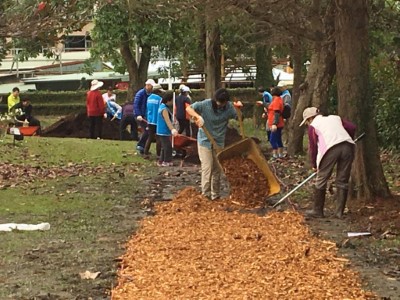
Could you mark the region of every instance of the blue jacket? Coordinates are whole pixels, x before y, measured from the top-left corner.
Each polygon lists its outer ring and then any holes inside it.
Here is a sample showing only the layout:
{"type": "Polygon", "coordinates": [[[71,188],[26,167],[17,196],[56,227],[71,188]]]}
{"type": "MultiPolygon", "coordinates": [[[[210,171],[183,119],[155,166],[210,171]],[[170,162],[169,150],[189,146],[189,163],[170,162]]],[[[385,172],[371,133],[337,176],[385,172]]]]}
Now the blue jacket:
{"type": "Polygon", "coordinates": [[[134,108],[134,113],[135,117],[142,116],[142,117],[146,117],[147,99],[148,98],[150,94],[148,94],[144,87],[142,89],[138,91],[135,95],[133,102],[134,108]]]}
{"type": "Polygon", "coordinates": [[[160,96],[156,94],[152,94],[148,97],[147,102],[147,111],[146,118],[148,122],[148,124],[156,125],[157,124],[158,112],[159,107],[162,99],[161,96],[160,96]]]}

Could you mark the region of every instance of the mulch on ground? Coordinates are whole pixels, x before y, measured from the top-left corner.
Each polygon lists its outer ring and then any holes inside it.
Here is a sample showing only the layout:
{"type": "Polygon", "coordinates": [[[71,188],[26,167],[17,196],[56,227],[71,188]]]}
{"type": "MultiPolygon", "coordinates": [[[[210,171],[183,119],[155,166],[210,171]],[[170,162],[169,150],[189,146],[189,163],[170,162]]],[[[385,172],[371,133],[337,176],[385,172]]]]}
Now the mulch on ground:
{"type": "Polygon", "coordinates": [[[335,243],[318,239],[311,234],[300,214],[293,212],[272,212],[263,217],[252,214],[244,214],[226,211],[224,201],[209,201],[192,188],[186,188],[178,193],[171,202],[155,205],[156,216],[142,220],[140,231],[127,243],[127,253],[123,256],[118,285],[113,291],[112,300],[129,299],[362,299],[375,298],[372,294],[362,290],[358,275],[347,266],[349,260],[338,257],[335,243]]]}

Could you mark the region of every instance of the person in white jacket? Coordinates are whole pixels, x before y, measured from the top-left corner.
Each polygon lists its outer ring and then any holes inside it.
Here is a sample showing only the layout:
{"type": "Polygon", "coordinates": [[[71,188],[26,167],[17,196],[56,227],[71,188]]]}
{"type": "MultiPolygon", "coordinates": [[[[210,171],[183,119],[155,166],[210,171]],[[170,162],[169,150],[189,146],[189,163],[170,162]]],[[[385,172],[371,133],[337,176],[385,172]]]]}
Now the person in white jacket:
{"type": "Polygon", "coordinates": [[[307,215],[313,217],[324,217],[324,208],[326,188],[329,179],[335,166],[336,166],[336,171],[337,203],[336,214],[337,218],[342,218],[347,199],[348,191],[348,184],[350,176],[351,168],[354,157],[354,143],[353,139],[356,131],[356,126],[352,123],[343,119],[339,116],[335,115],[322,116],[317,107],[309,107],[304,110],[303,115],[303,120],[300,126],[304,124],[308,125],[309,149],[310,159],[312,167],[317,173],[314,190],[313,200],[314,204],[313,209],[306,212],[307,215]]]}

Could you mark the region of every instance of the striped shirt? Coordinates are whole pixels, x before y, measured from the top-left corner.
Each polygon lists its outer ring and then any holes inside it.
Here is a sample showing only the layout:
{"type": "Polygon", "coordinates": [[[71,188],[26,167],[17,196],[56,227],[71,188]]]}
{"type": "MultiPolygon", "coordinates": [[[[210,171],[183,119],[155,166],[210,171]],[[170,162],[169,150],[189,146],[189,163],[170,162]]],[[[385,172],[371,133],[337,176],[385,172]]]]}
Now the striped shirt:
{"type": "MultiPolygon", "coordinates": [[[[214,111],[212,105],[211,99],[207,99],[205,100],[193,103],[191,106],[197,113],[201,115],[204,120],[204,125],[216,141],[217,145],[224,148],[226,131],[229,119],[236,118],[237,114],[232,103],[228,102],[224,108],[219,108],[214,111]]],[[[198,132],[197,138],[199,145],[211,149],[211,143],[202,129],[200,128],[198,132]]]]}

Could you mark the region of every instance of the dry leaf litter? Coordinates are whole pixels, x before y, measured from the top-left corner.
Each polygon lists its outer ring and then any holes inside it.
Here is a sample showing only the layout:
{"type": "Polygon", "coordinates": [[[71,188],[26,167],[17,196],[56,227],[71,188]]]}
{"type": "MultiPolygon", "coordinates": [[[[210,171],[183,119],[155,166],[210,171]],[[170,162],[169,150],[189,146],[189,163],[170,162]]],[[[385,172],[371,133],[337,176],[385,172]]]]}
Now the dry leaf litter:
{"type": "Polygon", "coordinates": [[[192,188],[186,188],[178,193],[171,202],[155,205],[157,215],[142,220],[140,229],[127,244],[126,253],[122,258],[118,284],[112,292],[112,300],[129,299],[323,299],[374,299],[372,294],[362,290],[358,275],[347,267],[348,261],[344,258],[338,258],[335,244],[312,236],[305,224],[302,216],[294,212],[272,212],[263,217],[252,214],[225,211],[226,201],[209,201],[192,188]]]}

